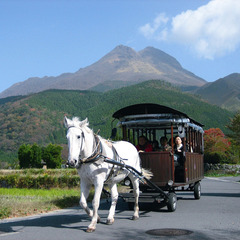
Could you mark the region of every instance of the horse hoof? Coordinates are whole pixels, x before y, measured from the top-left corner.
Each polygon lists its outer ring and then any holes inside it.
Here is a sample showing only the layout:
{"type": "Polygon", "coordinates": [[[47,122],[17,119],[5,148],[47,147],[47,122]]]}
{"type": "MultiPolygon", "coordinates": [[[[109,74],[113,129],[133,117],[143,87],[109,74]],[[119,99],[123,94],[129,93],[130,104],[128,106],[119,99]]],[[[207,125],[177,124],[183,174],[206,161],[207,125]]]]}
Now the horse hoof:
{"type": "Polygon", "coordinates": [[[98,215],[97,222],[98,223],[100,223],[101,219],[98,215]]]}
{"type": "Polygon", "coordinates": [[[139,218],[139,216],[134,216],[133,215],[132,220],[138,220],[139,218]]]}
{"type": "Polygon", "coordinates": [[[112,225],[114,223],[114,219],[107,219],[106,224],[108,225],[112,225]]]}
{"type": "Polygon", "coordinates": [[[88,233],[91,233],[95,231],[95,229],[93,228],[89,228],[85,231],[88,233]]]}

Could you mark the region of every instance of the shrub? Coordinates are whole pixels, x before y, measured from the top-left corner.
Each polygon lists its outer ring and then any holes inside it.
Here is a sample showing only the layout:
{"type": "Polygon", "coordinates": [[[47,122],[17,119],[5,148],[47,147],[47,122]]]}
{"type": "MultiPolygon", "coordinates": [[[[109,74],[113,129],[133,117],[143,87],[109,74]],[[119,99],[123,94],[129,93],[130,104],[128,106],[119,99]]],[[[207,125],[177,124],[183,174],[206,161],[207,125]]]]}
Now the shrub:
{"type": "Polygon", "coordinates": [[[49,144],[46,148],[43,149],[43,159],[46,163],[48,168],[60,168],[62,163],[61,153],[62,149],[62,147],[58,145],[53,144],[49,144]]]}
{"type": "Polygon", "coordinates": [[[226,154],[223,152],[208,152],[204,154],[204,162],[206,163],[210,163],[214,164],[223,163],[227,158],[226,154]]]}
{"type": "Polygon", "coordinates": [[[11,214],[11,209],[7,207],[1,207],[0,210],[0,219],[3,219],[9,217],[11,214]]]}
{"type": "Polygon", "coordinates": [[[75,169],[71,170],[56,169],[52,170],[46,169],[48,170],[33,169],[15,170],[10,171],[8,170],[4,171],[4,170],[0,171],[0,187],[9,188],[33,188],[38,189],[43,188],[41,189],[60,188],[72,188],[79,187],[80,180],[76,170],[75,169]]]}

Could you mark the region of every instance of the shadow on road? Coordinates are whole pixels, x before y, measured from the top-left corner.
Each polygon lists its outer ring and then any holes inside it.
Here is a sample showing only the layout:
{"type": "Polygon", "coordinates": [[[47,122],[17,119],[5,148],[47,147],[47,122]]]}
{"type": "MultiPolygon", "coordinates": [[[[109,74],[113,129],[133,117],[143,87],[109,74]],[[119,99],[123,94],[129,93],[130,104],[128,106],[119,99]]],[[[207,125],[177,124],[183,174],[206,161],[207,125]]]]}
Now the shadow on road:
{"type": "MultiPolygon", "coordinates": [[[[27,227],[46,227],[73,229],[81,230],[85,231],[87,228],[86,223],[89,224],[90,223],[90,219],[80,207],[75,209],[69,209],[69,212],[57,213],[56,214],[52,213],[42,215],[38,216],[33,216],[21,218],[11,219],[7,222],[0,223],[0,234],[15,232],[16,231],[12,230],[18,228],[18,232],[27,227]]],[[[119,199],[119,203],[117,207],[116,212],[115,219],[130,220],[134,212],[129,210],[127,204],[120,200],[119,199]]],[[[101,220],[99,224],[106,224],[105,220],[106,220],[110,206],[110,203],[104,201],[100,206],[99,210],[107,210],[107,212],[103,214],[100,213],[101,220]]],[[[142,219],[150,210],[143,212],[142,210],[140,214],[142,219]]]]}

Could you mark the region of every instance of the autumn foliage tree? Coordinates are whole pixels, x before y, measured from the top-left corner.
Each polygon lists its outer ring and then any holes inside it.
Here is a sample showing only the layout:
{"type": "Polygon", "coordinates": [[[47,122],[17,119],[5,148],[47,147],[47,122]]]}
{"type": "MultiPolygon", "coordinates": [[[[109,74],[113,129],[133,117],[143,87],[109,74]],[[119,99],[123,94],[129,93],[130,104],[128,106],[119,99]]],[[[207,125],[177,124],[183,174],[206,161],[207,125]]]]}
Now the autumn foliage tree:
{"type": "Polygon", "coordinates": [[[229,140],[225,136],[223,132],[218,128],[212,128],[204,131],[204,138],[205,162],[216,163],[225,163],[229,162],[230,158],[230,150],[231,144],[229,140]]]}

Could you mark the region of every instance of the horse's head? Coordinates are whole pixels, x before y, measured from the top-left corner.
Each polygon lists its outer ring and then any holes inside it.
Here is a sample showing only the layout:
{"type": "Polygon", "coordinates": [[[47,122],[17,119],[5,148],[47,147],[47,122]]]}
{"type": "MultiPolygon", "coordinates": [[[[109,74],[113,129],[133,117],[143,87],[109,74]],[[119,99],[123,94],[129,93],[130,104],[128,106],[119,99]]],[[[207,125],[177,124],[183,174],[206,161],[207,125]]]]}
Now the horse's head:
{"type": "Polygon", "coordinates": [[[88,125],[88,119],[86,118],[85,120],[81,121],[77,118],[76,117],[71,120],[66,117],[65,116],[64,123],[65,127],[68,129],[67,133],[68,147],[69,151],[68,158],[68,164],[73,167],[77,167],[79,163],[79,158],[83,151],[84,151],[85,141],[85,135],[84,130],[88,125]]]}

